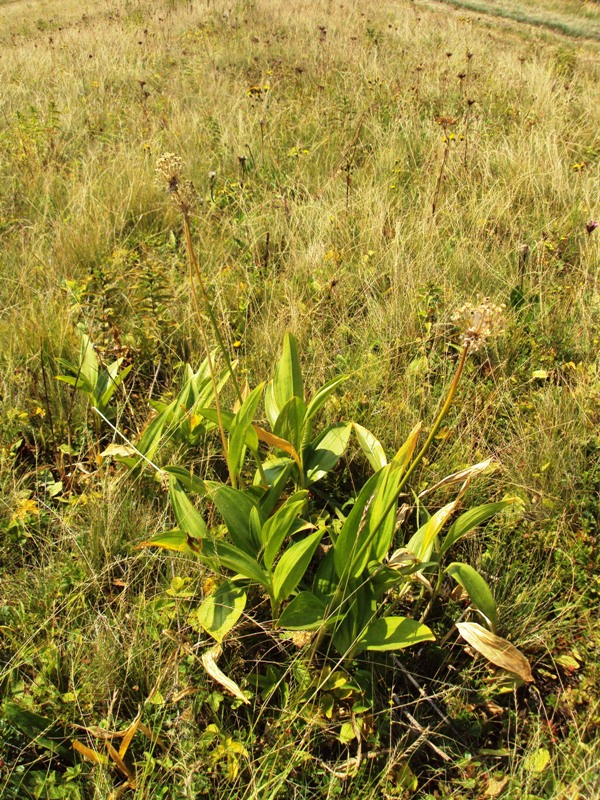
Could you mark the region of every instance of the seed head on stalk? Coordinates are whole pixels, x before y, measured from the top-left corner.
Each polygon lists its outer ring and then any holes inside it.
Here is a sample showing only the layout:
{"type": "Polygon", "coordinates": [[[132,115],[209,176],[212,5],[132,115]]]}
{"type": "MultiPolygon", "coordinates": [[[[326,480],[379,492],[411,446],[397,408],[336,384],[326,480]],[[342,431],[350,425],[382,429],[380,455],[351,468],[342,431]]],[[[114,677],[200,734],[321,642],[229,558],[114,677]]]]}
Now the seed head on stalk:
{"type": "Polygon", "coordinates": [[[195,204],[196,198],[196,192],[192,182],[183,178],[183,174],[185,165],[182,159],[174,153],[164,153],[158,159],[156,163],[155,170],[158,184],[165,183],[174,203],[177,207],[184,215],[188,215],[195,204]]]}
{"type": "Polygon", "coordinates": [[[496,305],[486,298],[477,306],[471,303],[464,304],[452,317],[452,321],[461,331],[461,344],[468,348],[470,352],[476,352],[486,344],[490,336],[502,330],[505,305],[496,305]]]}

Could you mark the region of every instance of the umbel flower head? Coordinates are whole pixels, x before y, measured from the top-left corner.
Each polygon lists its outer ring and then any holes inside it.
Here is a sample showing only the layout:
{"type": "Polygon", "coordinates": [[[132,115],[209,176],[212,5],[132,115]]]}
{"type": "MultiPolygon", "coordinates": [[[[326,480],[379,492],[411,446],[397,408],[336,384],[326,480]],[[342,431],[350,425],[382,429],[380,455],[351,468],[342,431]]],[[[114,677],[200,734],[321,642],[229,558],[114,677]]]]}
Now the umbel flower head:
{"type": "Polygon", "coordinates": [[[505,305],[496,305],[487,298],[476,306],[471,303],[466,303],[453,315],[452,320],[461,332],[461,342],[464,346],[468,346],[471,351],[475,352],[485,345],[489,337],[502,329],[505,305]]]}
{"type": "Polygon", "coordinates": [[[188,214],[194,204],[195,196],[195,190],[192,182],[183,178],[183,173],[185,165],[182,159],[178,156],[172,153],[164,153],[158,158],[155,169],[158,183],[161,184],[166,183],[166,186],[171,195],[174,202],[182,213],[188,214]]]}

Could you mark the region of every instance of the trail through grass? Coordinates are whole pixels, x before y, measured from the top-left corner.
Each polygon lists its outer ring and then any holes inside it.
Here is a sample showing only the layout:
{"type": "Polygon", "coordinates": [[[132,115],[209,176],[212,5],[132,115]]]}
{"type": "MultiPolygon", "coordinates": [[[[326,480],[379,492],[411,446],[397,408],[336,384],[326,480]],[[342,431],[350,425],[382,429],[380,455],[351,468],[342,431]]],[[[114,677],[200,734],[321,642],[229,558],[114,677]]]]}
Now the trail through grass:
{"type": "Polygon", "coordinates": [[[600,11],[596,2],[573,2],[569,3],[555,2],[523,2],[523,0],[501,0],[501,2],[478,2],[478,0],[443,0],[444,3],[476,13],[489,15],[551,30],[567,36],[600,41],[600,11]]]}

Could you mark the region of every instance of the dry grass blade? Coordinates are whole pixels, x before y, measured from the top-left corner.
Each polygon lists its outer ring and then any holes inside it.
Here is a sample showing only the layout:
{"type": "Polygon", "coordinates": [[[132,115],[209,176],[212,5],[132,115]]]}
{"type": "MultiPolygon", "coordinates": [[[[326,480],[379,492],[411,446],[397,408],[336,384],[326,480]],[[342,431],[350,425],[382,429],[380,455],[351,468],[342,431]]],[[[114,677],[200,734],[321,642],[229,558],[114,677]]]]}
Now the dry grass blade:
{"type": "Polygon", "coordinates": [[[139,727],[141,719],[141,710],[136,717],[128,727],[125,732],[118,752],[120,757],[124,757],[133,738],[139,727]]]}
{"type": "Polygon", "coordinates": [[[107,749],[110,757],[113,761],[118,769],[127,779],[130,788],[135,789],[136,787],[136,781],[135,776],[133,773],[125,763],[117,750],[107,741],[107,749]]]}
{"type": "Polygon", "coordinates": [[[501,668],[516,674],[526,682],[534,682],[529,662],[522,653],[507,640],[492,633],[477,623],[467,622],[456,624],[459,634],[478,652],[484,656],[492,663],[501,668]]]}
{"type": "Polygon", "coordinates": [[[106,765],[108,762],[108,758],[104,755],[83,744],[77,740],[73,740],[73,749],[85,758],[93,763],[101,765],[106,765]]]}
{"type": "Polygon", "coordinates": [[[140,722],[138,728],[151,743],[157,745],[165,752],[167,753],[168,747],[164,741],[146,725],[140,722]]]}

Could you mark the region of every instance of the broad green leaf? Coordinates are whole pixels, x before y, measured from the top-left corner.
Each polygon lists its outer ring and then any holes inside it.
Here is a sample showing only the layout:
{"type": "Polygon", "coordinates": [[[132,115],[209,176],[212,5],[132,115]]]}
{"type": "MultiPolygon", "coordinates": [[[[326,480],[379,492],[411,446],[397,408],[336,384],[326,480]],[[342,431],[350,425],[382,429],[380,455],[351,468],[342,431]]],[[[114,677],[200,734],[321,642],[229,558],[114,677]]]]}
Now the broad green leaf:
{"type": "Polygon", "coordinates": [[[428,521],[417,530],[406,545],[407,550],[423,561],[429,560],[433,549],[436,538],[443,526],[454,511],[458,501],[453,501],[440,509],[430,517],[428,521]]]}
{"type": "Polygon", "coordinates": [[[363,487],[353,508],[343,525],[334,547],[336,570],[339,576],[359,577],[370,560],[381,561],[390,545],[394,527],[396,501],[402,487],[402,481],[415,448],[421,425],[415,427],[402,447],[391,462],[370,478],[363,487]]]}
{"type": "MultiPolygon", "coordinates": [[[[378,483],[381,479],[382,470],[371,477],[364,485],[351,511],[343,525],[334,547],[334,562],[338,577],[349,574],[350,565],[360,549],[361,543],[360,538],[364,538],[368,511],[378,483]]],[[[360,570],[352,570],[353,574],[360,574],[360,570]]],[[[364,556],[368,559],[368,553],[364,556]]]]}
{"type": "Polygon", "coordinates": [[[176,398],[175,408],[173,410],[173,420],[179,420],[189,411],[195,402],[196,394],[194,384],[194,380],[195,376],[191,365],[185,364],[185,374],[181,389],[179,391],[176,398]]]}
{"type": "MultiPolygon", "coordinates": [[[[194,379],[194,402],[191,410],[195,410],[208,407],[215,401],[215,393],[213,383],[207,368],[207,373],[197,374],[194,379]]],[[[216,376],[217,388],[219,394],[230,378],[230,370],[226,367],[216,376]]],[[[207,365],[206,361],[202,363],[207,365]]]]}
{"type": "Polygon", "coordinates": [[[308,420],[312,419],[324,404],[335,389],[343,382],[347,380],[348,376],[342,375],[334,378],[325,384],[317,391],[308,404],[306,416],[308,420]]]}
{"type": "MultiPolygon", "coordinates": [[[[219,412],[213,407],[199,407],[196,411],[197,413],[216,425],[219,425],[219,412]]],[[[221,423],[225,431],[230,432],[236,415],[235,413],[221,408],[220,415],[221,423]]]]}
{"type": "Polygon", "coordinates": [[[375,620],[369,625],[365,633],[360,639],[356,653],[366,650],[379,651],[386,651],[402,649],[426,641],[434,641],[435,637],[431,630],[426,626],[412,619],[401,617],[385,617],[375,620]]]}
{"type": "Polygon", "coordinates": [[[12,725],[17,728],[37,745],[58,754],[69,762],[73,762],[71,749],[68,745],[66,732],[51,720],[13,702],[7,702],[2,705],[2,716],[12,725]]]}
{"type": "Polygon", "coordinates": [[[210,497],[217,507],[224,521],[228,531],[235,545],[254,557],[258,554],[261,546],[260,538],[256,534],[250,524],[250,515],[254,507],[258,510],[258,505],[252,497],[247,493],[221,483],[207,481],[206,486],[210,497]]]}
{"type": "Polygon", "coordinates": [[[374,569],[369,563],[369,572],[372,576],[371,580],[374,591],[378,599],[381,599],[385,593],[399,584],[407,582],[412,574],[417,571],[424,569],[423,563],[419,561],[418,563],[408,563],[400,568],[391,568],[386,565],[374,565],[374,569]]]}
{"type": "Polygon", "coordinates": [[[99,454],[103,458],[112,458],[117,459],[121,458],[126,460],[130,460],[137,455],[134,447],[125,444],[111,443],[99,454]]]}
{"type": "Polygon", "coordinates": [[[317,597],[325,602],[329,602],[339,585],[339,579],[336,572],[334,560],[334,553],[333,549],[329,549],[327,553],[319,560],[313,580],[312,587],[313,592],[317,597]]]}
{"type": "Polygon", "coordinates": [[[97,383],[100,366],[98,358],[92,341],[86,334],[82,334],[81,348],[80,353],[80,365],[79,369],[81,374],[85,377],[91,386],[95,387],[97,383]]]}
{"type": "Polygon", "coordinates": [[[107,377],[105,390],[101,393],[100,401],[103,407],[107,406],[114,393],[132,369],[133,365],[129,365],[123,369],[119,374],[118,370],[123,360],[122,357],[107,367],[106,373],[107,377]]]}
{"type": "Polygon", "coordinates": [[[487,658],[490,662],[503,669],[516,674],[525,682],[534,682],[529,663],[523,654],[507,640],[495,635],[477,623],[469,622],[457,622],[456,627],[461,637],[467,641],[469,645],[487,658]]]}
{"type": "MultiPolygon", "coordinates": [[[[192,391],[192,404],[186,409],[199,408],[210,405],[214,401],[215,393],[210,371],[208,359],[206,357],[195,374],[189,365],[189,379],[192,391]]],[[[216,375],[217,390],[219,393],[230,378],[230,373],[228,368],[224,367],[222,371],[216,375]]],[[[213,366],[217,356],[216,348],[211,354],[211,358],[213,366]]],[[[236,366],[234,361],[232,367],[236,366]]]]}
{"type": "Polygon", "coordinates": [[[400,762],[391,772],[391,779],[390,788],[394,787],[396,796],[401,796],[401,791],[405,789],[405,793],[409,797],[415,796],[418,788],[419,782],[417,777],[406,762],[400,762]]]}
{"type": "MultiPolygon", "coordinates": [[[[287,482],[292,468],[293,460],[286,458],[282,458],[268,461],[263,463],[263,471],[269,485],[269,487],[260,500],[260,506],[264,516],[269,519],[280,499],[287,482]]],[[[261,481],[260,473],[257,471],[255,478],[255,483],[261,481]]]]}
{"type": "Polygon", "coordinates": [[[269,382],[266,387],[265,391],[264,402],[265,411],[267,419],[271,428],[275,426],[280,410],[275,398],[273,383],[269,382]]]}
{"type": "Polygon", "coordinates": [[[361,584],[357,581],[349,580],[345,588],[345,597],[340,605],[333,612],[337,621],[332,637],[332,642],[340,655],[345,656],[351,652],[357,652],[356,647],[363,633],[375,617],[377,609],[377,601],[372,587],[369,582],[361,584]]]}
{"type": "MultiPolygon", "coordinates": [[[[258,505],[254,505],[250,511],[249,520],[249,531],[252,542],[257,542],[262,543],[262,530],[264,519],[264,517],[261,512],[258,505]]],[[[254,498],[250,491],[248,494],[254,498]]]]}
{"type": "Polygon", "coordinates": [[[274,604],[276,608],[294,591],[304,575],[312,557],[324,533],[324,529],[320,529],[291,546],[284,552],[275,569],[273,576],[273,594],[274,604]]]}
{"type": "Polygon", "coordinates": [[[376,472],[381,469],[387,464],[387,460],[384,449],[379,441],[372,433],[362,426],[355,423],[352,424],[355,431],[360,448],[369,461],[371,465],[376,472]]]}
{"type": "MultiPolygon", "coordinates": [[[[155,535],[148,540],[141,542],[136,549],[147,547],[158,547],[177,552],[198,552],[190,547],[188,541],[188,536],[183,530],[177,529],[161,532],[155,535]]],[[[200,548],[201,546],[200,540],[195,540],[200,548]]]]}
{"type": "Polygon", "coordinates": [[[150,423],[146,428],[139,439],[136,444],[136,448],[149,459],[152,461],[157,451],[171,412],[174,405],[174,401],[154,419],[150,423]]]}
{"type": "MultiPolygon", "coordinates": [[[[168,404],[153,401],[149,403],[160,413],[150,424],[136,444],[137,448],[149,458],[153,458],[162,441],[171,439],[182,440],[189,445],[192,434],[190,416],[194,407],[201,407],[208,404],[214,400],[214,391],[208,368],[208,363],[206,358],[197,373],[194,373],[190,365],[186,365],[182,387],[175,398],[168,404]]],[[[223,370],[217,377],[217,383],[219,392],[229,377],[229,370],[223,370]]]]}
{"type": "Polygon", "coordinates": [[[458,540],[469,533],[476,527],[494,515],[515,502],[517,498],[511,498],[494,503],[487,504],[471,508],[459,516],[451,526],[443,542],[440,553],[443,554],[449,550],[458,540]]]}
{"type": "Polygon", "coordinates": [[[286,607],[279,618],[278,625],[281,627],[290,630],[314,630],[320,627],[324,622],[324,616],[326,612],[326,604],[310,591],[301,591],[286,607]]]}
{"type": "Polygon", "coordinates": [[[240,549],[221,540],[205,540],[203,543],[203,552],[208,557],[212,559],[216,559],[223,567],[241,575],[243,577],[256,582],[269,590],[271,587],[271,583],[268,577],[257,561],[240,549]]]}
{"type": "Polygon", "coordinates": [[[230,473],[235,479],[239,474],[243,464],[243,460],[245,452],[247,435],[249,430],[253,430],[251,427],[260,400],[262,395],[264,384],[260,384],[249,394],[236,414],[231,424],[228,454],[228,460],[230,473]]]}
{"type": "Polygon", "coordinates": [[[292,333],[286,332],[284,338],[282,355],[276,366],[274,377],[272,382],[274,399],[279,412],[293,396],[304,400],[304,392],[302,375],[296,340],[292,333]]]}
{"type": "Polygon", "coordinates": [[[302,491],[293,495],[264,523],[261,533],[264,548],[263,559],[266,567],[271,570],[276,556],[284,540],[289,535],[293,525],[305,507],[308,495],[308,491],[302,491]]]}
{"type": "Polygon", "coordinates": [[[246,603],[246,590],[234,581],[228,580],[220,586],[210,595],[204,601],[193,616],[206,632],[218,642],[222,642],[224,637],[236,624],[244,610],[246,603]]]}
{"type": "Polygon", "coordinates": [[[306,406],[303,400],[298,397],[291,397],[289,401],[285,404],[279,413],[272,432],[281,439],[290,442],[298,453],[301,451],[304,436],[306,415],[306,406]]]}
{"type": "Polygon", "coordinates": [[[481,611],[490,622],[492,626],[492,631],[496,629],[498,621],[496,604],[488,585],[482,576],[470,565],[458,562],[454,562],[447,567],[446,572],[461,586],[466,590],[474,606],[481,611]]]}
{"type": "Polygon", "coordinates": [[[560,655],[555,658],[555,661],[569,673],[580,669],[581,665],[579,661],[573,656],[565,653],[560,655]]]}
{"type": "MultiPolygon", "coordinates": [[[[397,507],[395,503],[386,518],[382,518],[377,531],[372,538],[372,543],[370,547],[367,551],[367,563],[372,560],[378,562],[382,562],[389,550],[391,545],[396,525],[396,513],[397,507]]],[[[379,518],[374,515],[380,510],[376,507],[373,511],[374,512],[373,521],[376,522],[379,518]]],[[[382,514],[383,512],[383,502],[380,508],[382,514]]],[[[397,491],[394,489],[394,495],[397,491]]],[[[382,500],[384,495],[382,491],[382,500]]],[[[390,495],[387,494],[388,500],[390,495]]]]}
{"type": "Polygon", "coordinates": [[[401,488],[403,479],[415,449],[421,427],[419,423],[412,431],[402,447],[394,457],[386,469],[381,470],[382,480],[376,491],[373,501],[369,510],[369,539],[372,543],[366,549],[366,560],[361,566],[361,571],[369,560],[382,561],[387,554],[391,545],[396,523],[396,501],[401,488]],[[390,509],[387,515],[385,509],[390,509]]]}
{"type": "Polygon", "coordinates": [[[352,428],[350,424],[339,423],[330,427],[316,438],[306,449],[304,455],[304,467],[309,485],[318,481],[329,472],[334,469],[347,447],[352,428]]]}
{"type": "Polygon", "coordinates": [[[84,376],[75,377],[70,375],[55,375],[56,380],[66,383],[70,385],[81,389],[92,398],[93,388],[84,376]]]}
{"type": "MultiPolygon", "coordinates": [[[[259,440],[252,424],[246,431],[244,442],[247,447],[255,453],[258,449],[259,440]]],[[[207,419],[215,425],[219,425],[219,415],[215,408],[202,408],[197,409],[197,413],[207,419]]],[[[230,432],[236,415],[234,413],[221,409],[220,413],[223,426],[226,431],[230,432]]]]}
{"type": "Polygon", "coordinates": [[[530,771],[536,774],[542,773],[546,768],[550,762],[551,758],[549,751],[544,748],[540,748],[529,755],[525,758],[523,763],[526,770],[530,771]]]}
{"type": "Polygon", "coordinates": [[[206,486],[203,480],[186,468],[173,465],[168,465],[163,468],[165,472],[175,477],[183,488],[186,490],[202,496],[206,495],[206,486]]]}
{"type": "Polygon", "coordinates": [[[166,594],[172,597],[187,599],[195,596],[195,590],[193,586],[190,586],[191,580],[190,578],[183,578],[179,576],[174,576],[171,581],[170,587],[166,590],[166,594]]]}
{"type": "Polygon", "coordinates": [[[293,459],[284,456],[280,457],[270,458],[262,463],[262,467],[269,486],[273,486],[280,478],[283,471],[288,470],[294,463],[293,459]]]}
{"type": "Polygon", "coordinates": [[[406,439],[394,457],[393,460],[402,466],[404,470],[406,469],[414,452],[421,429],[422,425],[419,422],[411,431],[406,439]]]}
{"type": "Polygon", "coordinates": [[[95,407],[101,410],[104,410],[103,396],[107,391],[112,394],[109,383],[111,383],[109,379],[108,369],[116,364],[118,369],[118,362],[114,362],[109,367],[105,367],[103,371],[99,372],[97,378],[93,391],[92,400],[95,407]]]}
{"type": "Polygon", "coordinates": [[[208,536],[208,529],[201,515],[193,505],[189,499],[182,486],[174,475],[169,475],[169,493],[170,499],[179,527],[188,535],[193,538],[204,538],[208,536]]]}
{"type": "MultiPolygon", "coordinates": [[[[350,722],[344,722],[341,727],[338,737],[339,741],[343,744],[348,744],[356,738],[356,735],[353,724],[350,722]]],[[[360,721],[360,719],[356,721],[357,726],[360,721]]]]}

